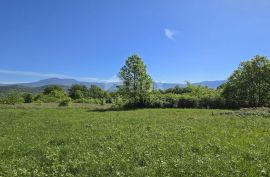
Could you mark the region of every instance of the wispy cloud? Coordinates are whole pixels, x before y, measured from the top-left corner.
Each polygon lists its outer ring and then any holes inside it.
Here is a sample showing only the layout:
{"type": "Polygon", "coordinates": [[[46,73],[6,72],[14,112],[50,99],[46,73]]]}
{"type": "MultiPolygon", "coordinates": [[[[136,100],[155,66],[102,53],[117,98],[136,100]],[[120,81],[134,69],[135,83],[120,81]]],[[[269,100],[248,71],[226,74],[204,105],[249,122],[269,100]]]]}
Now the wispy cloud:
{"type": "MultiPolygon", "coordinates": [[[[120,80],[117,77],[113,76],[111,78],[107,79],[100,79],[93,77],[76,77],[67,75],[47,73],[31,72],[26,71],[22,71],[6,70],[0,69],[0,75],[11,76],[18,76],[28,78],[30,77],[34,79],[41,79],[52,78],[69,79],[74,79],[79,81],[92,82],[116,82],[120,80]]],[[[2,83],[4,83],[4,81],[2,82],[0,81],[2,83]]],[[[12,82],[14,83],[13,80],[12,82]]],[[[5,83],[7,83],[6,81],[5,83]]]]}
{"type": "Polygon", "coordinates": [[[165,35],[168,39],[173,40],[175,39],[176,31],[171,29],[166,28],[164,31],[165,35]]]}

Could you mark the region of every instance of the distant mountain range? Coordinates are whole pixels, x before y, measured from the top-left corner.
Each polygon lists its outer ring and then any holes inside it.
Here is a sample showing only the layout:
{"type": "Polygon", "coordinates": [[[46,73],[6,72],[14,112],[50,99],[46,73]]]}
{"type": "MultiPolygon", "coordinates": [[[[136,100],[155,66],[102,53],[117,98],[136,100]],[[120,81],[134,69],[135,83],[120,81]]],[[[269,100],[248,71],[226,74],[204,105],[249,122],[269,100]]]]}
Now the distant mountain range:
{"type": "Polygon", "coordinates": [[[54,85],[67,86],[69,87],[75,84],[84,85],[88,87],[92,86],[90,85],[95,85],[105,90],[108,90],[116,84],[119,85],[119,83],[115,83],[111,82],[110,83],[104,82],[105,83],[99,82],[88,82],[78,81],[74,79],[66,79],[52,78],[48,78],[50,79],[46,79],[35,82],[27,83],[17,84],[15,85],[20,85],[28,87],[40,87],[48,85],[54,85]]]}
{"type": "MultiPolygon", "coordinates": [[[[225,84],[225,80],[221,80],[217,81],[206,81],[195,83],[191,83],[196,86],[200,85],[203,86],[209,86],[207,87],[212,88],[214,89],[223,84],[224,82],[225,84]]],[[[154,87],[155,89],[159,89],[166,90],[164,89],[174,88],[176,86],[185,87],[186,85],[187,84],[171,83],[160,83],[156,82],[154,83],[154,87]]]]}
{"type": "MultiPolygon", "coordinates": [[[[50,79],[46,79],[35,82],[27,83],[9,84],[1,84],[0,82],[0,94],[4,94],[4,93],[14,89],[15,90],[21,91],[23,92],[38,93],[42,92],[44,88],[48,85],[58,85],[62,87],[62,88],[66,90],[71,86],[75,84],[86,85],[84,86],[90,87],[91,85],[95,85],[107,91],[114,91],[116,90],[118,85],[122,85],[121,84],[120,82],[86,82],[78,81],[74,79],[66,79],[52,78],[48,78],[50,79]]],[[[183,87],[187,85],[185,84],[173,83],[166,83],[154,82],[154,88],[156,89],[160,89],[164,90],[170,88],[172,88],[178,85],[178,86],[183,87]]],[[[197,85],[207,86],[210,88],[216,88],[225,82],[224,80],[219,80],[221,81],[206,81],[192,84],[197,85]]]]}

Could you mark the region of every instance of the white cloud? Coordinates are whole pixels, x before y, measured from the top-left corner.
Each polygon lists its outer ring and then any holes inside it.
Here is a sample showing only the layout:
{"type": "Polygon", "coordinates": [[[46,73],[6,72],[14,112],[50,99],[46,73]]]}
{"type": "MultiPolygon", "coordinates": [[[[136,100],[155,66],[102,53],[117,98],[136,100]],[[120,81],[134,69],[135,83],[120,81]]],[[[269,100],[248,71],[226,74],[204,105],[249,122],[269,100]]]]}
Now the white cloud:
{"type": "Polygon", "coordinates": [[[173,40],[175,39],[176,31],[171,29],[166,28],[164,31],[165,35],[168,39],[173,40]]]}
{"type": "MultiPolygon", "coordinates": [[[[118,82],[119,80],[115,75],[108,79],[100,79],[92,77],[77,77],[65,75],[59,74],[53,74],[34,72],[22,71],[6,70],[0,69],[0,77],[1,75],[1,74],[5,76],[18,76],[27,78],[38,79],[54,78],[67,79],[74,79],[79,81],[92,82],[118,82]]],[[[10,83],[4,81],[2,82],[0,81],[2,83],[10,83]]],[[[12,83],[16,83],[14,82],[12,81],[12,83]]]]}

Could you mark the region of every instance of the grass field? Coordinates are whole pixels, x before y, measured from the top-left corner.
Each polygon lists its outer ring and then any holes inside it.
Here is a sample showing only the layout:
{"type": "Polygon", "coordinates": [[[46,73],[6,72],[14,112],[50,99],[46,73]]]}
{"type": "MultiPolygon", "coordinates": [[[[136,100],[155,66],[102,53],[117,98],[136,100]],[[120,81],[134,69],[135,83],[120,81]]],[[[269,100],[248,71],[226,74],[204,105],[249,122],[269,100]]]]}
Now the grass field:
{"type": "Polygon", "coordinates": [[[125,111],[97,111],[87,108],[46,108],[38,109],[34,107],[23,107],[18,109],[1,107],[0,112],[0,176],[270,176],[270,119],[258,117],[238,117],[231,115],[220,115],[221,110],[149,109],[125,111]]]}

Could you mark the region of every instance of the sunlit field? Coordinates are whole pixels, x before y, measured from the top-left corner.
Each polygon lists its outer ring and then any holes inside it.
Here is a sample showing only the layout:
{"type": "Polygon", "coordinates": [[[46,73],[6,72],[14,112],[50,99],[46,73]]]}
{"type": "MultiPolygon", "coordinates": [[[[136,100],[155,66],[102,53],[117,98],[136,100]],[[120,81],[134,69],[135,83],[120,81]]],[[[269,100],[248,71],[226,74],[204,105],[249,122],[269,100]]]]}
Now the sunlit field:
{"type": "Polygon", "coordinates": [[[74,106],[70,108],[60,108],[34,105],[26,107],[22,106],[20,108],[4,107],[0,108],[0,176],[270,176],[270,119],[257,116],[240,117],[233,115],[220,114],[224,110],[175,109],[149,109],[122,111],[111,111],[99,110],[95,108],[74,106]]]}

